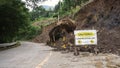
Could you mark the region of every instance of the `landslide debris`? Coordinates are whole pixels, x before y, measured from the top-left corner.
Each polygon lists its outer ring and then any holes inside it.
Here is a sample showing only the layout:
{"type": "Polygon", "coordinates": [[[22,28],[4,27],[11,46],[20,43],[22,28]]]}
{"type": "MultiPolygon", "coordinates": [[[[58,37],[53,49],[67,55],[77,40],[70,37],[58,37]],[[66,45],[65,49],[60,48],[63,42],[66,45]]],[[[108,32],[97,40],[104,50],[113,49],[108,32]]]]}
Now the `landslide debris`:
{"type": "MultiPolygon", "coordinates": [[[[96,47],[98,52],[107,53],[112,53],[120,55],[120,0],[93,0],[92,2],[88,4],[83,7],[76,13],[74,17],[76,22],[76,30],[86,30],[90,29],[88,30],[94,29],[98,31],[98,45],[96,46],[88,46],[87,48],[80,46],[80,51],[85,51],[94,52],[95,49],[96,51],[96,47]]],[[[48,26],[43,29],[43,33],[39,36],[38,36],[32,41],[43,43],[49,41],[49,32],[56,26],[57,26],[56,22],[55,24],[52,24],[48,26]]],[[[61,38],[57,41],[55,42],[57,47],[58,44],[59,46],[56,48],[64,47],[62,48],[66,48],[64,44],[70,45],[69,47],[74,45],[74,34],[72,33],[67,33],[66,36],[66,40],[68,40],[63,42],[63,39],[61,38]]]]}
{"type": "Polygon", "coordinates": [[[50,30],[54,28],[56,25],[56,23],[53,23],[45,27],[43,27],[42,34],[39,35],[35,37],[32,41],[38,43],[46,43],[49,39],[49,34],[50,30]]]}
{"type": "Polygon", "coordinates": [[[119,54],[120,56],[120,0],[94,0],[94,1],[88,4],[81,9],[80,10],[75,16],[77,24],[78,25],[76,29],[80,30],[83,29],[83,30],[88,29],[93,29],[98,30],[98,43],[97,48],[101,51],[99,52],[112,53],[119,54]]]}

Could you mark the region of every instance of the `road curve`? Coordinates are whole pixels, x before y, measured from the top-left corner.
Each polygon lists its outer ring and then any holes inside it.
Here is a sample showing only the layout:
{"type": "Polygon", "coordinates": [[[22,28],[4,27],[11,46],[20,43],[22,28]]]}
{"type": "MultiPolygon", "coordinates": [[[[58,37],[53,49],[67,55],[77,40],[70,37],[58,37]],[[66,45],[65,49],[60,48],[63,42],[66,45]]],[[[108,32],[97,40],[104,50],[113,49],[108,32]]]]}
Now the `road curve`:
{"type": "Polygon", "coordinates": [[[0,51],[0,68],[35,68],[37,67],[41,68],[40,65],[41,64],[42,64],[41,67],[45,62],[43,61],[47,59],[45,58],[49,58],[51,54],[51,48],[47,46],[43,46],[45,45],[44,43],[38,44],[39,43],[25,42],[21,42],[21,46],[15,47],[17,48],[13,48],[6,50],[0,51]]]}
{"type": "MultiPolygon", "coordinates": [[[[41,43],[37,44],[39,43],[25,42],[21,42],[21,46],[15,47],[17,48],[13,48],[6,50],[0,51],[0,68],[108,68],[107,66],[115,66],[115,68],[120,68],[120,57],[116,55],[112,54],[101,54],[95,55],[91,53],[85,52],[80,52],[80,55],[76,56],[73,55],[73,53],[69,52],[70,53],[62,51],[60,52],[51,50],[53,49],[47,46],[44,45],[46,44],[41,43]]],[[[114,67],[109,67],[109,68],[113,68],[114,67]]]]}

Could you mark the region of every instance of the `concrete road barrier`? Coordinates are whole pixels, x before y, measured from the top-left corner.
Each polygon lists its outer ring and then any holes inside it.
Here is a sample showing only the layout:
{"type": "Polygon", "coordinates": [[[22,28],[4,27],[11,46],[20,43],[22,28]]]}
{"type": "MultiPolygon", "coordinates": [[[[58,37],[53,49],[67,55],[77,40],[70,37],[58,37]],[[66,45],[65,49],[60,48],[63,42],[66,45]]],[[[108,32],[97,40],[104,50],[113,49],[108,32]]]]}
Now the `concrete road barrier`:
{"type": "Polygon", "coordinates": [[[0,44],[0,47],[4,47],[11,46],[17,44],[17,42],[14,42],[10,43],[4,43],[0,44]]]}

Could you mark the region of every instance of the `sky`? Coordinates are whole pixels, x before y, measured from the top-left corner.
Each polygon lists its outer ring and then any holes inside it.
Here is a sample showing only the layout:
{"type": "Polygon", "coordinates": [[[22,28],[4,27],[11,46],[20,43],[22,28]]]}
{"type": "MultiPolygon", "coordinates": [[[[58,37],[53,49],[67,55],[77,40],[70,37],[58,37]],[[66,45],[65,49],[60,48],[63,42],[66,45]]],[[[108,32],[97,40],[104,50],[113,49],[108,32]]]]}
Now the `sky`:
{"type": "Polygon", "coordinates": [[[46,1],[40,4],[41,5],[53,6],[57,5],[59,1],[63,1],[61,0],[49,0],[47,1],[46,1]]]}
{"type": "MultiPolygon", "coordinates": [[[[44,2],[38,4],[40,7],[40,5],[44,5],[48,6],[55,7],[55,5],[57,5],[59,1],[63,1],[61,0],[48,0],[44,2]]],[[[33,9],[29,7],[26,8],[29,8],[30,11],[33,9]]],[[[25,3],[25,0],[21,0],[24,1],[25,3]]]]}

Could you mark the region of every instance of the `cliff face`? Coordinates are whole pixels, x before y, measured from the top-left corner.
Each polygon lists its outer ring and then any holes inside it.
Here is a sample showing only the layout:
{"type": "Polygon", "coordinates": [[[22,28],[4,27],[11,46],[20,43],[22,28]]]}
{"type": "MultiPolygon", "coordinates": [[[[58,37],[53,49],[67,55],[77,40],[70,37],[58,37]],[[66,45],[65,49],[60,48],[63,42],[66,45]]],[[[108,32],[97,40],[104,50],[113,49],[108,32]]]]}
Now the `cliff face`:
{"type": "Polygon", "coordinates": [[[119,54],[118,53],[120,54],[120,0],[94,0],[94,1],[90,3],[85,6],[77,13],[76,13],[75,17],[78,27],[77,25],[77,29],[93,29],[98,30],[98,45],[97,45],[100,49],[104,49],[106,53],[107,52],[111,52],[119,54]]]}

